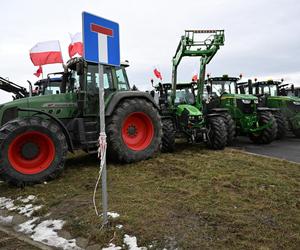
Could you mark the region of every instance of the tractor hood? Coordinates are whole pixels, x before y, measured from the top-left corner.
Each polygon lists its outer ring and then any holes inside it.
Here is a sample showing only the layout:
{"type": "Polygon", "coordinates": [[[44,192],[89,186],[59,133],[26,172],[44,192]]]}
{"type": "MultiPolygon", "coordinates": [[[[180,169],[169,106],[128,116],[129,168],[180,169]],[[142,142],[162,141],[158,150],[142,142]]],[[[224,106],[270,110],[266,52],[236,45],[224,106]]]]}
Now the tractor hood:
{"type": "Polygon", "coordinates": [[[200,110],[193,106],[188,104],[181,104],[177,106],[177,114],[180,115],[181,115],[184,110],[186,109],[189,113],[190,116],[198,116],[202,115],[202,112],[200,110]]]}
{"type": "Polygon", "coordinates": [[[299,97],[289,96],[269,96],[268,99],[277,100],[289,101],[296,102],[300,102],[300,98],[299,97]]]}
{"type": "Polygon", "coordinates": [[[258,98],[257,97],[253,95],[241,94],[223,94],[221,97],[222,101],[224,99],[236,99],[251,100],[258,100],[258,98]]]}

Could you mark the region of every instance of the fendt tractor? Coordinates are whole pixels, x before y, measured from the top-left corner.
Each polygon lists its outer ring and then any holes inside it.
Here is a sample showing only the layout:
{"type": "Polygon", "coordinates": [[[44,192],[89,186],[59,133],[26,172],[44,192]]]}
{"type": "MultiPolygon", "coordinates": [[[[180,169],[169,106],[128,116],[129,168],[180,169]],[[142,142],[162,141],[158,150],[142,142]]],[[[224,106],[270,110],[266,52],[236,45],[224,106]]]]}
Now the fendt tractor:
{"type": "Polygon", "coordinates": [[[297,138],[300,138],[300,98],[295,96],[287,96],[285,89],[284,89],[286,85],[281,81],[277,81],[270,80],[266,81],[256,81],[252,84],[252,88],[249,89],[254,94],[259,97],[260,103],[261,105],[277,110],[283,117],[283,121],[279,124],[278,122],[278,127],[280,127],[280,131],[288,131],[288,130],[292,131],[297,138]]]}
{"type": "Polygon", "coordinates": [[[228,77],[228,75],[224,75],[221,77],[208,77],[206,84],[207,96],[205,96],[205,103],[206,113],[217,108],[224,108],[228,109],[232,119],[228,119],[229,132],[228,141],[229,145],[234,139],[235,135],[241,135],[248,136],[254,143],[261,144],[267,144],[272,142],[276,138],[277,130],[277,125],[274,117],[269,108],[262,107],[258,107],[258,98],[255,96],[243,93],[242,95],[238,93],[238,82],[242,77],[228,77]]]}
{"type": "MultiPolygon", "coordinates": [[[[18,185],[28,185],[45,181],[54,178],[63,170],[67,152],[79,149],[91,154],[97,153],[99,130],[99,84],[98,65],[86,62],[81,58],[73,58],[67,62],[59,91],[49,95],[40,95],[22,98],[11,102],[0,105],[0,145],[1,149],[0,162],[0,177],[6,181],[18,185]]],[[[106,129],[108,140],[108,157],[125,163],[129,163],[147,159],[160,149],[162,129],[161,121],[157,105],[149,94],[137,91],[131,91],[125,70],[126,64],[120,67],[104,66],[105,103],[106,129]]]]}
{"type": "Polygon", "coordinates": [[[202,96],[205,72],[205,68],[220,48],[224,43],[224,30],[186,30],[184,36],[182,36],[173,59],[172,76],[172,84],[168,83],[159,84],[155,88],[159,96],[159,103],[163,124],[162,152],[171,152],[174,150],[176,137],[185,137],[191,143],[205,142],[209,148],[216,149],[222,149],[226,146],[227,136],[227,130],[223,115],[219,112],[215,112],[208,114],[203,114],[202,96]],[[177,69],[183,57],[200,57],[200,70],[198,82],[182,83],[177,83],[177,69]],[[199,36],[209,33],[209,37],[204,40],[198,40],[199,36]]]}

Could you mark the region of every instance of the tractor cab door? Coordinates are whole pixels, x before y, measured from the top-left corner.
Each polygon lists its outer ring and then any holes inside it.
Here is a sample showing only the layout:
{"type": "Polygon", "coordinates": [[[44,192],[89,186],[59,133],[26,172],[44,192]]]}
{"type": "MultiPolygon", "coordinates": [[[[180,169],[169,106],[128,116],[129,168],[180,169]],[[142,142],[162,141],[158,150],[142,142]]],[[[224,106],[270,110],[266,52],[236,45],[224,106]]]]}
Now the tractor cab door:
{"type": "MultiPolygon", "coordinates": [[[[99,112],[99,74],[98,65],[96,64],[89,64],[87,68],[86,79],[85,78],[86,90],[85,107],[84,111],[84,115],[87,116],[98,116],[99,112]]],[[[108,95],[109,95],[116,90],[115,89],[113,85],[113,82],[112,67],[108,66],[104,66],[104,72],[103,76],[105,93],[105,99],[106,99],[108,95]]]]}

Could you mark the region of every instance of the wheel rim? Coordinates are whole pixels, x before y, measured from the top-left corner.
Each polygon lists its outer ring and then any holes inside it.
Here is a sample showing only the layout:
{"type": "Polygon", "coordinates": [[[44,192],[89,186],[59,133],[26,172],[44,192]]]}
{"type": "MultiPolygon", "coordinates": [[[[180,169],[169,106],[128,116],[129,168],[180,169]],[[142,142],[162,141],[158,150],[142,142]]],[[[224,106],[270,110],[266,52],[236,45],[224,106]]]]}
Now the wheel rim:
{"type": "Polygon", "coordinates": [[[148,115],[144,113],[140,112],[137,112],[130,114],[125,120],[122,127],[122,137],[124,142],[127,146],[129,148],[135,151],[140,151],[145,149],[151,144],[154,134],[154,127],[152,122],[148,115]]]}
{"type": "Polygon", "coordinates": [[[12,167],[19,172],[23,174],[37,174],[47,169],[51,164],[55,157],[55,148],[54,144],[52,140],[48,135],[35,131],[29,131],[19,135],[13,140],[9,146],[8,151],[8,159],[12,167]]]}

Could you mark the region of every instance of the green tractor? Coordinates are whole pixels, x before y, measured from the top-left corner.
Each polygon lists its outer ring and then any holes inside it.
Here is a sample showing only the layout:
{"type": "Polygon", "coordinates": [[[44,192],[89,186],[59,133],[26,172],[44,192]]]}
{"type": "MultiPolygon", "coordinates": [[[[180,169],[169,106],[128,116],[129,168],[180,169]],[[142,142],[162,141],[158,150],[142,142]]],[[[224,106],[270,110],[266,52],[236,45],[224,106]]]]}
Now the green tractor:
{"type": "Polygon", "coordinates": [[[255,81],[250,89],[255,95],[259,97],[260,103],[262,105],[278,111],[283,118],[282,122],[277,126],[280,127],[280,131],[285,134],[287,130],[291,130],[297,138],[300,138],[300,98],[295,96],[288,96],[285,89],[286,85],[281,81],[277,81],[269,80],[267,81],[255,81]]]}
{"type": "Polygon", "coordinates": [[[228,118],[229,132],[228,143],[230,144],[234,139],[235,135],[241,135],[248,136],[254,143],[261,144],[267,144],[272,142],[276,138],[277,130],[277,124],[273,115],[269,108],[262,107],[258,107],[258,98],[252,95],[246,94],[245,93],[241,94],[238,93],[238,82],[241,77],[228,77],[226,74],[221,77],[208,77],[206,84],[207,94],[205,97],[205,109],[207,113],[213,112],[215,109],[224,108],[228,109],[232,119],[228,118]]]}
{"type": "Polygon", "coordinates": [[[172,84],[168,83],[160,84],[156,86],[156,90],[159,94],[159,103],[163,124],[162,152],[172,152],[175,147],[175,137],[185,137],[191,143],[205,142],[209,148],[218,150],[222,149],[226,146],[227,138],[227,129],[225,124],[223,115],[219,113],[203,114],[202,95],[205,71],[205,67],[224,43],[224,30],[186,30],[184,36],[182,36],[174,57],[173,58],[172,84]],[[198,82],[182,83],[177,83],[177,69],[183,57],[201,57],[200,78],[198,82]],[[206,34],[210,33],[209,37],[203,41],[196,40],[196,34],[206,34]]]}
{"type": "MultiPolygon", "coordinates": [[[[1,149],[0,162],[0,178],[17,186],[38,183],[54,178],[62,172],[68,151],[83,150],[90,154],[97,154],[99,130],[99,77],[97,64],[89,63],[80,58],[74,58],[68,61],[63,74],[59,93],[55,94],[26,97],[0,105],[0,145],[1,149]]],[[[105,110],[106,131],[108,139],[108,157],[123,163],[129,163],[147,159],[160,150],[161,143],[162,127],[158,107],[151,96],[145,92],[131,91],[126,74],[125,65],[120,67],[104,66],[105,110]]]]}

